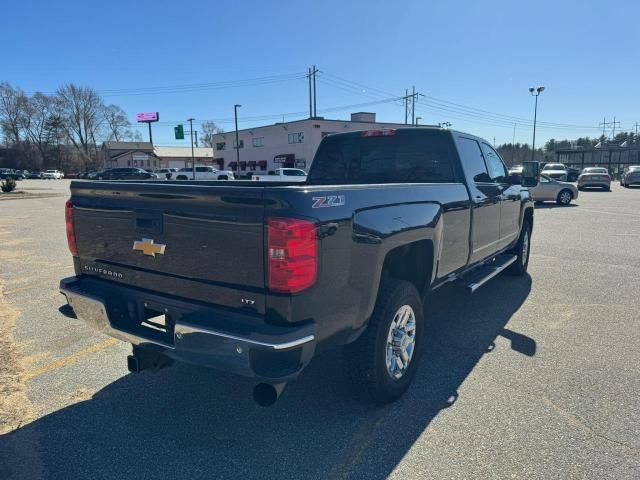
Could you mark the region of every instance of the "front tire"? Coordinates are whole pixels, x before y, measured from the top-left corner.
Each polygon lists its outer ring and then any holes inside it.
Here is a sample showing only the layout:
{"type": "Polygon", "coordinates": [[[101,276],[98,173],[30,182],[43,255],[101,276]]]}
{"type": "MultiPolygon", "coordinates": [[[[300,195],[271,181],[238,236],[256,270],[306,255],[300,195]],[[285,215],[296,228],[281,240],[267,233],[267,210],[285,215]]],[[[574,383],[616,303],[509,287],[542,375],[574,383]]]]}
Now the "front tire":
{"type": "Polygon", "coordinates": [[[524,220],[520,235],[516,244],[512,252],[516,254],[517,257],[515,262],[514,262],[507,268],[507,272],[512,275],[521,276],[526,274],[528,266],[530,253],[530,244],[532,228],[528,220],[524,220]]]}
{"type": "Polygon", "coordinates": [[[409,387],[416,373],[423,346],[425,323],[422,301],[414,285],[405,281],[391,279],[382,281],[376,305],[365,331],[357,340],[343,348],[343,360],[350,379],[360,396],[369,401],[379,404],[389,403],[399,398],[409,387]]]}
{"type": "Polygon", "coordinates": [[[566,189],[564,189],[559,192],[556,202],[561,205],[568,205],[570,204],[573,197],[573,195],[570,190],[566,189]]]}

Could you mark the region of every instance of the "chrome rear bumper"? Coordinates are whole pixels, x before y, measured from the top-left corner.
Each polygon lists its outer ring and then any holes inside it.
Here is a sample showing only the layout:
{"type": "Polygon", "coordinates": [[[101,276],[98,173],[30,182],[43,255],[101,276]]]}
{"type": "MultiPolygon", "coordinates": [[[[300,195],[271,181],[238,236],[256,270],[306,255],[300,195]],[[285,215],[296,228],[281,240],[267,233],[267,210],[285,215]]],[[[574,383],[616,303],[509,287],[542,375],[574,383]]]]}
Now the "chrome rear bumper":
{"type": "Polygon", "coordinates": [[[205,308],[188,302],[178,301],[153,293],[142,292],[105,281],[72,277],[61,281],[60,292],[64,295],[76,318],[85,322],[104,334],[135,345],[153,345],[162,349],[164,354],[176,360],[223,370],[271,382],[289,380],[296,377],[309,362],[315,350],[315,324],[289,327],[256,324],[255,318],[247,319],[216,308],[205,308]],[[167,331],[161,334],[144,326],[144,319],[132,318],[136,315],[120,316],[117,322],[113,317],[116,307],[109,305],[112,294],[117,296],[118,307],[123,304],[128,306],[127,312],[144,311],[144,308],[136,308],[138,304],[151,305],[158,309],[158,305],[168,305],[163,310],[174,319],[167,331]],[[250,323],[255,323],[255,328],[248,328],[250,323]],[[201,324],[210,320],[210,325],[201,324]],[[226,325],[224,329],[215,326],[226,325]]]}

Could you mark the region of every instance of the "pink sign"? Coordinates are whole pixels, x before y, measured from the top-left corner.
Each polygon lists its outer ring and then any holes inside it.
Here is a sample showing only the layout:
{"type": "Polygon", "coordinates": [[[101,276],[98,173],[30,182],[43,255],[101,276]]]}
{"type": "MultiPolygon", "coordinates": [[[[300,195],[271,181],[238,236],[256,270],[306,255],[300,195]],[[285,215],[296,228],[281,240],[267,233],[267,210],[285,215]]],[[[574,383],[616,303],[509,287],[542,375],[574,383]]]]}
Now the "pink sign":
{"type": "Polygon", "coordinates": [[[157,112],[147,112],[145,113],[138,113],[136,114],[136,118],[137,122],[155,122],[159,120],[159,113],[157,112]]]}

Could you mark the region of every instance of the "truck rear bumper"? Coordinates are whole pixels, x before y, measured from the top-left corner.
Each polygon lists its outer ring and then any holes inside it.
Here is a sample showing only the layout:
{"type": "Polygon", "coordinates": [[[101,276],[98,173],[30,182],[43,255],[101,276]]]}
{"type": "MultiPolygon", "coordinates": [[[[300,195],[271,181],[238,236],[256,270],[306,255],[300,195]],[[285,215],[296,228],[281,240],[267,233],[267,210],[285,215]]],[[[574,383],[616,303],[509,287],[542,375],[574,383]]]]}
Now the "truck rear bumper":
{"type": "Polygon", "coordinates": [[[288,381],[296,378],[310,361],[315,351],[315,325],[311,323],[289,327],[268,325],[256,314],[231,312],[221,309],[129,287],[123,287],[112,282],[80,276],[63,279],[60,283],[60,291],[65,297],[75,316],[103,333],[134,345],[142,346],[149,345],[171,358],[176,360],[222,370],[272,383],[288,381]]]}

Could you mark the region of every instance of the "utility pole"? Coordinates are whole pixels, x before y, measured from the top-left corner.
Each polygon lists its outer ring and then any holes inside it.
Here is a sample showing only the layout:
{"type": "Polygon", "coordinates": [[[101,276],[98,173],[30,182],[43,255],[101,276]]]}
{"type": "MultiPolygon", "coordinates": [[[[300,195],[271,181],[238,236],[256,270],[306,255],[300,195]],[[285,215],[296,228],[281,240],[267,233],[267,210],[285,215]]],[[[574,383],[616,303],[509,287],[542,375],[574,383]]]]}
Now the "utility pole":
{"type": "Polygon", "coordinates": [[[616,122],[616,118],[615,115],[612,124],[613,127],[612,132],[612,140],[615,140],[615,134],[616,126],[620,127],[620,122],[616,122]]]}
{"type": "Polygon", "coordinates": [[[514,164],[515,148],[515,143],[516,127],[516,123],[514,122],[512,139],[511,158],[511,162],[512,166],[514,164]]]}
{"type": "MultiPolygon", "coordinates": [[[[309,68],[308,71],[308,76],[309,98],[309,118],[313,117],[312,96],[312,79],[311,68],[309,68]]],[[[284,118],[283,121],[284,123],[284,118]]]]}
{"type": "Polygon", "coordinates": [[[538,96],[544,91],[545,87],[543,85],[538,87],[530,87],[529,90],[530,94],[535,97],[534,119],[533,130],[532,154],[532,161],[535,161],[535,144],[536,130],[537,114],[537,110],[538,96]]]}
{"type": "Polygon", "coordinates": [[[598,125],[603,127],[602,137],[606,138],[606,130],[610,124],[606,121],[606,117],[604,117],[603,122],[599,123],[600,124],[598,125]]]}
{"type": "Polygon", "coordinates": [[[195,147],[198,148],[198,131],[193,132],[195,133],[195,147]]]}
{"type": "Polygon", "coordinates": [[[194,118],[190,118],[186,121],[189,121],[190,125],[190,132],[191,146],[192,168],[192,179],[195,180],[195,169],[194,148],[193,127],[193,122],[194,118]]]}
{"type": "Polygon", "coordinates": [[[240,173],[240,158],[239,151],[240,147],[238,133],[238,115],[237,110],[242,106],[238,104],[234,105],[235,128],[235,133],[236,153],[236,157],[237,161],[236,170],[239,179],[240,173]]]}
{"type": "Polygon", "coordinates": [[[415,125],[415,99],[416,95],[415,90],[415,86],[413,86],[412,89],[412,125],[415,125]]]}
{"type": "Polygon", "coordinates": [[[405,125],[408,121],[409,99],[411,99],[411,124],[415,126],[415,104],[417,98],[424,95],[415,91],[415,86],[413,86],[411,95],[408,93],[408,89],[405,89],[405,96],[401,98],[404,100],[405,110],[405,125]]]}
{"type": "Polygon", "coordinates": [[[406,125],[408,121],[408,100],[409,96],[408,93],[408,89],[405,89],[405,95],[403,98],[404,103],[405,107],[405,119],[404,124],[406,125]]]}
{"type": "Polygon", "coordinates": [[[315,65],[313,65],[312,73],[313,77],[313,117],[317,117],[317,108],[316,83],[316,74],[318,71],[315,65]]]}

